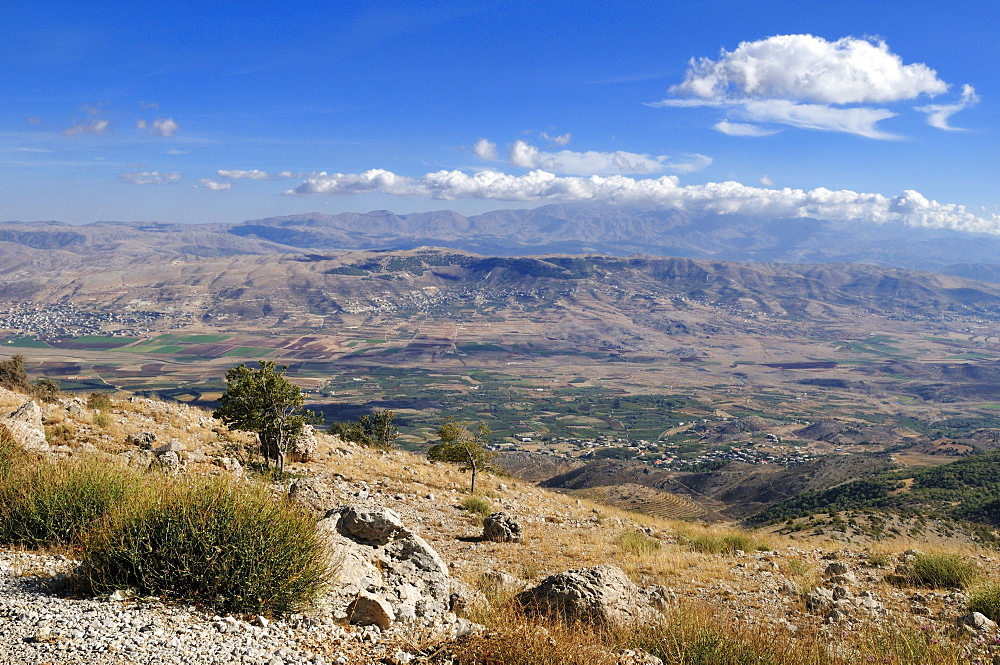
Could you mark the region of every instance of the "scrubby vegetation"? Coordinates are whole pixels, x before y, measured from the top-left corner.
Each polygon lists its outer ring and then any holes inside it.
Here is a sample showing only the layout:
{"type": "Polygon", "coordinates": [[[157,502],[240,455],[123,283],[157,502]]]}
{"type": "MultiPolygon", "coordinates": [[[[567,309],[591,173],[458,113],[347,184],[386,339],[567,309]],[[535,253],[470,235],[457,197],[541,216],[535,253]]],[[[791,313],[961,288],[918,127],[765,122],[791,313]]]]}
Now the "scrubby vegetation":
{"type": "Polygon", "coordinates": [[[765,542],[759,541],[749,534],[745,533],[732,533],[721,535],[714,533],[706,533],[692,534],[682,533],[678,539],[694,551],[710,554],[733,554],[737,551],[749,552],[758,551],[768,551],[771,547],[765,542]]]}
{"type": "Polygon", "coordinates": [[[489,499],[480,495],[471,495],[462,499],[459,505],[464,510],[485,517],[489,515],[493,512],[492,504],[489,499]]]}
{"type": "Polygon", "coordinates": [[[321,590],[328,575],[328,562],[313,520],[287,503],[276,501],[262,486],[216,478],[199,480],[167,477],[156,472],[142,473],[94,457],[57,461],[39,459],[20,448],[6,428],[0,426],[0,544],[42,549],[69,547],[82,551],[82,564],[74,580],[79,589],[97,594],[128,587],[145,593],[200,603],[221,611],[284,615],[311,601],[321,590]]]}
{"type": "Polygon", "coordinates": [[[973,591],[969,598],[968,609],[971,612],[978,612],[995,621],[1000,621],[1000,583],[992,582],[984,586],[973,591]]]}
{"type": "Polygon", "coordinates": [[[92,593],[105,593],[125,587],[149,594],[203,603],[223,612],[287,614],[313,599],[322,590],[328,566],[314,522],[304,513],[274,499],[262,488],[216,478],[203,480],[183,480],[167,484],[156,496],[147,494],[85,535],[83,561],[77,576],[81,587],[92,593]]]}
{"type": "Polygon", "coordinates": [[[944,465],[883,473],[845,483],[829,489],[809,491],[778,503],[750,517],[747,521],[749,525],[758,525],[805,516],[817,511],[831,512],[851,510],[892,510],[904,516],[910,515],[975,521],[999,527],[997,508],[1000,504],[1000,450],[973,455],[944,465]]]}
{"type": "Polygon", "coordinates": [[[18,465],[4,474],[0,486],[0,542],[31,548],[41,548],[70,545],[79,545],[86,532],[117,507],[123,505],[141,491],[141,481],[134,473],[90,458],[59,463],[46,461],[30,465],[18,465]]]}
{"type": "Polygon", "coordinates": [[[818,632],[811,630],[798,635],[776,630],[723,622],[709,609],[689,608],[668,613],[662,620],[644,625],[618,626],[613,629],[601,630],[579,625],[525,618],[501,595],[493,594],[494,605],[487,614],[476,614],[473,619],[486,623],[491,630],[483,634],[470,637],[448,647],[446,656],[454,662],[481,665],[574,665],[578,663],[613,665],[623,662],[640,662],[618,657],[624,652],[646,653],[661,659],[666,665],[846,665],[850,663],[885,663],[893,665],[957,664],[970,662],[946,636],[930,631],[902,628],[875,629],[844,634],[844,639],[834,646],[818,632]]]}
{"type": "Polygon", "coordinates": [[[979,575],[979,570],[974,564],[956,554],[944,553],[931,553],[929,554],[918,554],[910,567],[910,576],[915,583],[934,588],[964,588],[974,581],[979,575]]]}

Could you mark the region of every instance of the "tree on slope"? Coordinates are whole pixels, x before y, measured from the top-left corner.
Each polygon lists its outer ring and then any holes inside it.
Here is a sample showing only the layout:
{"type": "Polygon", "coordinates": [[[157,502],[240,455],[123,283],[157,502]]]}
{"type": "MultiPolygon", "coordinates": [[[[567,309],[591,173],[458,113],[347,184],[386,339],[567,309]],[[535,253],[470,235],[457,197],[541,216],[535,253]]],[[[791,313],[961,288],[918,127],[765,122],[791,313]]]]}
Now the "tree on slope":
{"type": "Polygon", "coordinates": [[[213,416],[233,429],[255,433],[267,466],[273,459],[279,471],[284,471],[284,458],[292,442],[306,424],[318,424],[323,421],[320,415],[303,408],[304,398],[299,387],[287,380],[284,375],[288,366],[279,367],[272,361],[260,361],[260,369],[252,369],[243,364],[229,370],[226,377],[228,386],[221,398],[213,416]]]}
{"type": "Polygon", "coordinates": [[[475,494],[475,483],[477,472],[490,469],[496,455],[486,447],[490,430],[485,422],[479,423],[475,433],[469,431],[466,423],[448,418],[437,431],[439,442],[429,449],[427,454],[430,461],[442,461],[460,464],[462,471],[471,471],[471,482],[470,493],[475,494]]]}
{"type": "Polygon", "coordinates": [[[358,421],[350,422],[334,422],[330,429],[330,433],[340,436],[344,440],[371,447],[387,450],[392,448],[399,432],[392,424],[396,414],[391,410],[377,411],[370,415],[364,415],[358,421]]]}

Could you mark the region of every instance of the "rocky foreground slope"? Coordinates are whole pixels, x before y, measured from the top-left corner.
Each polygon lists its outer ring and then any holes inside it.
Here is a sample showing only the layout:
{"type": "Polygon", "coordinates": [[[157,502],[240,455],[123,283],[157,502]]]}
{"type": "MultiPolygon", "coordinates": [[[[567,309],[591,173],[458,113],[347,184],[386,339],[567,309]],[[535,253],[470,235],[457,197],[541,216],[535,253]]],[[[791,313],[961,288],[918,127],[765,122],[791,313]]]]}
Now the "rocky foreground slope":
{"type": "MultiPolygon", "coordinates": [[[[997,626],[967,613],[965,592],[914,587],[905,574],[922,543],[894,541],[847,548],[828,541],[795,540],[764,533],[742,534],[625,513],[505,478],[487,477],[481,481],[493,511],[505,513],[508,537],[486,540],[481,517],[460,508],[468,482],[466,475],[404,452],[378,452],[318,432],[299,449],[302,461],[289,465],[298,477],[272,488],[310,507],[329,536],[338,566],[336,581],[322,602],[299,615],[273,621],[258,616],[216,616],[194,607],[165,604],[154,598],[135,598],[125,589],[101,599],[66,596],[62,577],[73,567],[72,553],[33,553],[0,548],[0,663],[377,663],[448,662],[448,644],[475,634],[490,640],[490,599],[522,593],[526,604],[550,591],[570,611],[570,619],[614,626],[617,616],[636,622],[644,616],[709,609],[722,623],[785,635],[821,634],[833,654],[851,633],[911,626],[943,640],[968,642],[971,653],[986,658],[997,626]],[[728,534],[744,548],[717,554],[699,552],[699,544],[728,534]]],[[[225,430],[202,410],[135,397],[118,397],[101,413],[77,397],[39,406],[12,392],[0,394],[0,419],[34,450],[53,456],[115,455],[133,464],[201,474],[242,474],[248,440],[225,430]]],[[[962,553],[991,578],[1000,574],[1000,561],[994,552],[969,549],[962,553]]],[[[648,654],[606,653],[595,662],[652,663],[648,654]]]]}

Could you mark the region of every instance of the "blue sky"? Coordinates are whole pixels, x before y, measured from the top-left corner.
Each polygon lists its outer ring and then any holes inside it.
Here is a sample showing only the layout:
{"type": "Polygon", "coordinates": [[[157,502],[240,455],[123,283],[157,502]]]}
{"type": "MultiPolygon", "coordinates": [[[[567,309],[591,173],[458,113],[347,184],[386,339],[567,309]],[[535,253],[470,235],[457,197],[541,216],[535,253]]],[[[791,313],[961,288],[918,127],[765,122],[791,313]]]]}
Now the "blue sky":
{"type": "Polygon", "coordinates": [[[389,209],[400,213],[448,208],[467,213],[564,201],[594,201],[756,215],[865,219],[993,232],[1000,231],[998,100],[1000,96],[1000,2],[716,2],[575,2],[313,2],[7,3],[0,13],[4,33],[0,52],[0,220],[233,222],[273,215],[389,209]]]}

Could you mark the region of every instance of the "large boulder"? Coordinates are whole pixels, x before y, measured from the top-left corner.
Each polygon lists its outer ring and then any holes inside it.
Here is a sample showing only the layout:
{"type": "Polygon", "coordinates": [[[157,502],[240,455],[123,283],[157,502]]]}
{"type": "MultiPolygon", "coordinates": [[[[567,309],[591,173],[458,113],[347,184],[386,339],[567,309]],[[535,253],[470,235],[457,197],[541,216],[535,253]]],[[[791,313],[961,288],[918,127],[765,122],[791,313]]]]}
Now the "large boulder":
{"type": "Polygon", "coordinates": [[[430,622],[449,613],[450,607],[451,581],[446,564],[428,543],[402,524],[400,517],[388,508],[372,506],[348,506],[329,511],[319,525],[329,538],[337,567],[337,580],[329,599],[335,614],[346,616],[348,604],[366,592],[387,602],[397,620],[407,621],[422,620],[430,622]]]}
{"type": "Polygon", "coordinates": [[[293,438],[289,446],[289,454],[294,461],[303,462],[308,462],[314,460],[318,446],[318,441],[316,436],[314,427],[310,425],[305,425],[298,435],[293,438]]]}
{"type": "Polygon", "coordinates": [[[545,578],[539,585],[516,596],[517,601],[527,614],[539,614],[561,619],[568,623],[583,623],[599,626],[616,626],[646,622],[654,618],[657,613],[650,595],[632,582],[620,568],[612,565],[599,565],[594,567],[563,572],[545,578]]]}
{"type": "Polygon", "coordinates": [[[512,516],[505,512],[497,512],[485,517],[483,524],[483,539],[496,542],[512,542],[519,543],[523,541],[523,530],[521,525],[512,516]]]}
{"type": "Polygon", "coordinates": [[[33,401],[28,400],[13,411],[0,416],[0,424],[4,424],[15,440],[26,450],[38,452],[48,452],[50,448],[46,439],[41,408],[33,401]]]}

